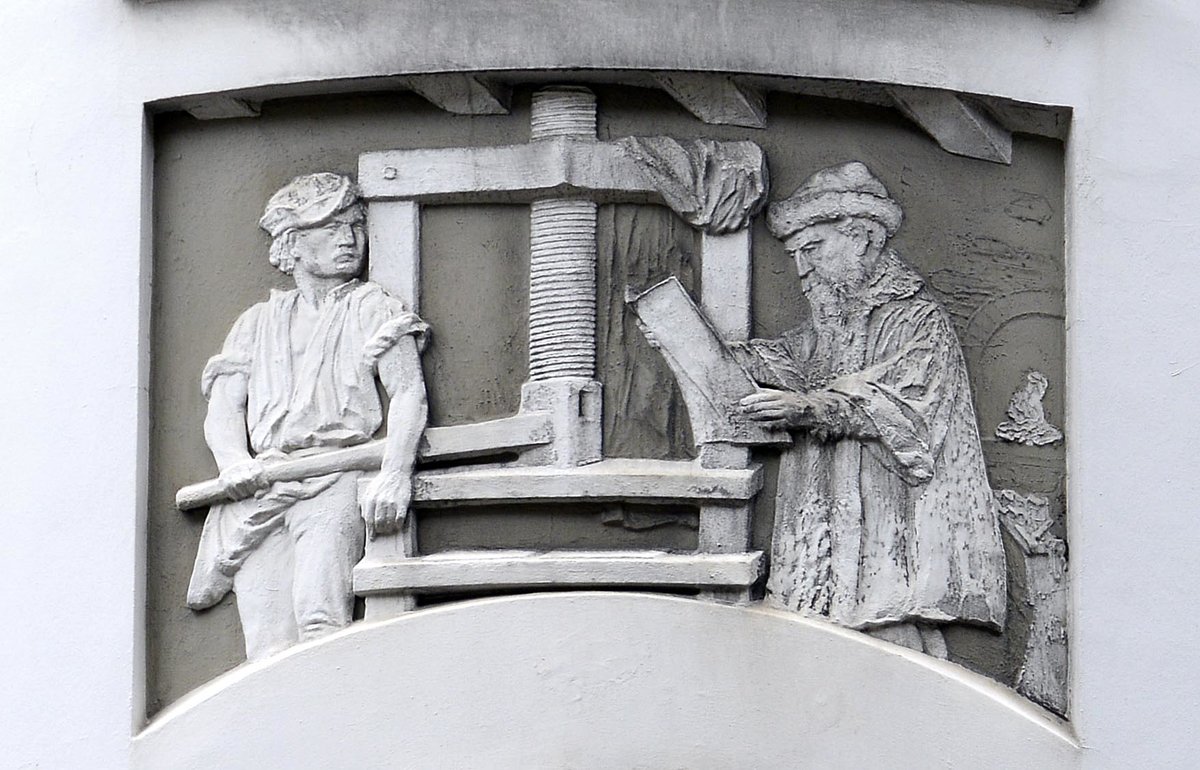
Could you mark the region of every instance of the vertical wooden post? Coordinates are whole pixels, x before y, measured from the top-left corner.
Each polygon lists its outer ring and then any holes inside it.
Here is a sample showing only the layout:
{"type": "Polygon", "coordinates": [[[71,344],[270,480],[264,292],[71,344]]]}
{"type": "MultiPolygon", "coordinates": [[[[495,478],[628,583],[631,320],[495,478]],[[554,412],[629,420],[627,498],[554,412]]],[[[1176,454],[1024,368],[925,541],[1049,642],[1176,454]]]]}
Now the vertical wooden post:
{"type": "MultiPolygon", "coordinates": [[[[365,554],[362,562],[368,564],[373,562],[387,563],[417,555],[416,522],[411,510],[408,519],[401,531],[392,535],[376,537],[367,541],[365,554]]],[[[387,594],[369,595],[364,598],[364,619],[369,621],[386,620],[416,608],[416,597],[408,592],[396,592],[387,594]]],[[[365,484],[371,477],[367,477],[359,484],[365,484]]]]}
{"type": "MultiPolygon", "coordinates": [[[[370,279],[404,302],[412,312],[419,312],[420,288],[420,207],[414,201],[379,201],[369,204],[368,223],[370,279]]],[[[384,562],[418,555],[415,513],[411,511],[403,529],[395,534],[367,540],[363,562],[384,562]]],[[[415,597],[407,593],[365,596],[365,620],[383,620],[416,608],[415,597]]],[[[360,499],[362,485],[372,479],[373,473],[360,481],[360,499]]]]}
{"type": "Polygon", "coordinates": [[[751,326],[751,240],[750,225],[732,234],[714,236],[704,233],[701,242],[701,303],[706,313],[722,336],[729,340],[744,340],[749,338],[751,326]]]}
{"type": "Polygon", "coordinates": [[[415,201],[379,201],[369,204],[368,220],[370,279],[404,302],[414,312],[419,313],[420,265],[420,207],[415,201]]]}
{"type": "MultiPolygon", "coordinates": [[[[744,340],[749,338],[751,322],[751,235],[748,227],[731,234],[716,236],[703,233],[701,244],[701,305],[719,333],[727,340],[744,340]]],[[[710,553],[737,553],[749,550],[753,507],[751,502],[734,506],[709,504],[701,505],[699,517],[698,551],[710,553]]],[[[724,443],[713,443],[700,446],[699,462],[705,468],[747,468],[750,462],[749,449],[724,443]]],[[[741,604],[748,603],[750,596],[749,588],[724,591],[703,591],[700,597],[712,600],[741,604]]]]}

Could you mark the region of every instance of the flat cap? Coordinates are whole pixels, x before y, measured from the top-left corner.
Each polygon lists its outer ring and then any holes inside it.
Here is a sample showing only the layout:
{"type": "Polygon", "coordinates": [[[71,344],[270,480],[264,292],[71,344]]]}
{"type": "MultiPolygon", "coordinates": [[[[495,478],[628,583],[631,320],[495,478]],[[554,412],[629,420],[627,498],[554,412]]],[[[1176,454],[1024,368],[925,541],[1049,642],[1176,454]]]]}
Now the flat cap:
{"type": "Polygon", "coordinates": [[[890,237],[899,229],[903,216],[901,207],[892,199],[883,183],[862,162],[852,161],[824,169],[815,173],[787,198],[774,203],[768,208],[767,227],[776,238],[784,239],[808,226],[822,222],[833,221],[849,216],[869,218],[881,224],[890,237]]]}
{"type": "Polygon", "coordinates": [[[272,236],[276,237],[289,230],[316,226],[322,224],[341,211],[357,203],[359,198],[358,188],[350,178],[336,173],[322,172],[296,177],[271,197],[258,224],[272,236]]]}

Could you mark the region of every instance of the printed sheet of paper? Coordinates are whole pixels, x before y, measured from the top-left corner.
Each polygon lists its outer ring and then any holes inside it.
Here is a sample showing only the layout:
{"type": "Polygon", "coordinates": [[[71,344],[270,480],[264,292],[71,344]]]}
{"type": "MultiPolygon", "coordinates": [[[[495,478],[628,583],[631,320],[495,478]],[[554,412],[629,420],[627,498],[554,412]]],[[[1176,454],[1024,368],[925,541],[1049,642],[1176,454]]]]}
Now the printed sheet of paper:
{"type": "Polygon", "coordinates": [[[676,378],[690,413],[695,441],[699,444],[720,441],[746,445],[791,443],[787,432],[746,423],[737,416],[740,399],[758,390],[756,384],[677,280],[671,277],[627,300],[648,338],[663,355],[676,378]]]}

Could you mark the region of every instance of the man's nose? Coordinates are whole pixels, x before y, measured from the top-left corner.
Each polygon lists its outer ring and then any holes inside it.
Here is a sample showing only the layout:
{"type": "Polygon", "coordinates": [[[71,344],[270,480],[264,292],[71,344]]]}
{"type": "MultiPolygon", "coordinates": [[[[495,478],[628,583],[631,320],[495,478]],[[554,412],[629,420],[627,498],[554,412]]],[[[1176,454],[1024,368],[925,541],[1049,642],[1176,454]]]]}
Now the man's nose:
{"type": "Polygon", "coordinates": [[[338,225],[335,232],[336,236],[336,240],[339,245],[353,245],[355,242],[355,234],[352,226],[348,224],[343,223],[338,225]]]}

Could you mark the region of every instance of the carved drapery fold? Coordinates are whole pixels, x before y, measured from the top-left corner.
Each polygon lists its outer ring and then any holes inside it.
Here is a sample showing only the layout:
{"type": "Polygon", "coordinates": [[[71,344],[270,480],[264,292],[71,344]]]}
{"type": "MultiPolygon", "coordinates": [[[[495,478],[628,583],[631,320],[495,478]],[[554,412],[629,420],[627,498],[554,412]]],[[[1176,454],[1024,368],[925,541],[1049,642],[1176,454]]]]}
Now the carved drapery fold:
{"type": "Polygon", "coordinates": [[[689,224],[711,235],[727,234],[743,229],[764,206],[769,186],[769,179],[765,155],[759,145],[749,141],[723,142],[706,139],[679,140],[668,137],[631,137],[621,141],[622,148],[629,157],[637,161],[636,166],[645,181],[655,187],[669,206],[689,224]]]}

